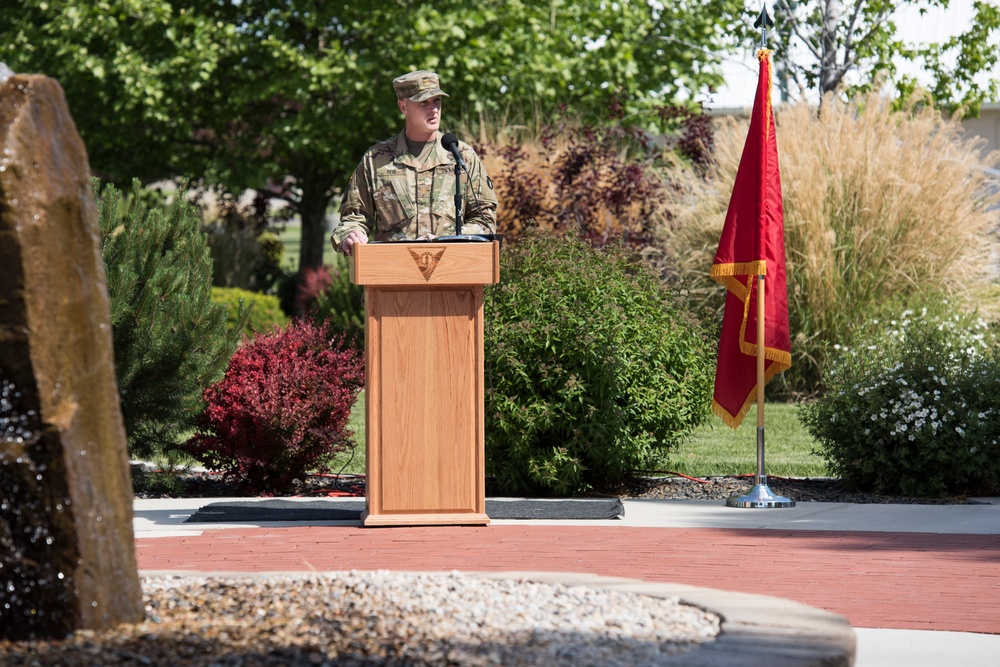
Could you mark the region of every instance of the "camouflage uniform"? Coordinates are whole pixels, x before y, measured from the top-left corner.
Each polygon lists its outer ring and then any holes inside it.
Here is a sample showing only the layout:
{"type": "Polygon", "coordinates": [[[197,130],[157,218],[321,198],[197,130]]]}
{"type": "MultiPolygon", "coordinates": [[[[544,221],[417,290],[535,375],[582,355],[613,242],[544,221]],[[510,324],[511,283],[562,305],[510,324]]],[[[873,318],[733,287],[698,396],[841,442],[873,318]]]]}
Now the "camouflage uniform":
{"type": "MultiPolygon", "coordinates": [[[[340,207],[340,223],[332,235],[333,246],[340,252],[342,240],[352,231],[359,230],[379,241],[443,236],[455,234],[455,161],[453,155],[440,144],[442,133],[438,132],[427,158],[423,163],[409,153],[404,131],[397,136],[378,143],[367,151],[351,178],[340,207]]],[[[470,174],[462,179],[463,211],[462,234],[495,233],[497,201],[492,182],[472,148],[463,142],[459,142],[459,150],[470,174]]],[[[419,102],[437,95],[446,95],[438,86],[438,76],[429,72],[415,72],[396,79],[394,85],[398,98],[419,102]]]]}

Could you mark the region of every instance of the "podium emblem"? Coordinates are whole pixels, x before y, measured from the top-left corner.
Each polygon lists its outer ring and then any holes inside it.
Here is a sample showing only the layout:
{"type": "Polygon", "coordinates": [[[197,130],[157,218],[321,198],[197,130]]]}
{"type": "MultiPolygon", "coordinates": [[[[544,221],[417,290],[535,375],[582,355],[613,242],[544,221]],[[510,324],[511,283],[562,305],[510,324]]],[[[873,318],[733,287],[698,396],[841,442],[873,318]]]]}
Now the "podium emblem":
{"type": "Polygon", "coordinates": [[[427,251],[425,252],[418,252],[408,248],[409,253],[426,281],[429,281],[446,249],[443,248],[436,252],[427,251]]]}

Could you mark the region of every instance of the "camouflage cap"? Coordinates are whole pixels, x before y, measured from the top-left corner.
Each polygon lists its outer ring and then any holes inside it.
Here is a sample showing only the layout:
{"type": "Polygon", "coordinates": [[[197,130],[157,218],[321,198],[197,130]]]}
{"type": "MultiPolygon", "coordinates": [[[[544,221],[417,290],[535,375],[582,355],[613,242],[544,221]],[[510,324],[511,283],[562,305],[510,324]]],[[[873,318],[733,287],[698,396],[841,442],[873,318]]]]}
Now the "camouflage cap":
{"type": "Polygon", "coordinates": [[[436,73],[428,71],[416,71],[401,76],[394,79],[393,84],[398,100],[407,99],[416,102],[420,102],[436,96],[449,96],[439,88],[439,78],[436,73]]]}

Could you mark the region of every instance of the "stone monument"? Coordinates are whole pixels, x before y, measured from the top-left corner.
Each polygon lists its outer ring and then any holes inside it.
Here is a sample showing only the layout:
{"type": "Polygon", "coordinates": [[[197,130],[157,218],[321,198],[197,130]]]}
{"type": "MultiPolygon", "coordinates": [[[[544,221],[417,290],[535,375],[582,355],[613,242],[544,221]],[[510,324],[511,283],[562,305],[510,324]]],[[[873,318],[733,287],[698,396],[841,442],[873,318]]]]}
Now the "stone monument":
{"type": "Polygon", "coordinates": [[[101,629],[142,620],[144,614],[136,564],[127,448],[115,378],[107,287],[102,259],[96,207],[92,196],[88,158],[57,81],[44,77],[16,75],[0,66],[0,639],[61,637],[77,629],[101,629]]]}

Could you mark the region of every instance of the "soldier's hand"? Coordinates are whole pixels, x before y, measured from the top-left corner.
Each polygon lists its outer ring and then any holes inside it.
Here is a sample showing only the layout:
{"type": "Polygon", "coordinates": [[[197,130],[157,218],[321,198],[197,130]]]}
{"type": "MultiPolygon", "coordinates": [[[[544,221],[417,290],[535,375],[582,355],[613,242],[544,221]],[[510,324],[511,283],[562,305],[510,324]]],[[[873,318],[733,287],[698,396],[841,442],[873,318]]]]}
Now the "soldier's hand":
{"type": "Polygon", "coordinates": [[[341,247],[346,255],[352,255],[352,247],[356,244],[363,244],[368,242],[367,234],[359,230],[353,230],[345,237],[341,243],[341,247]]]}

